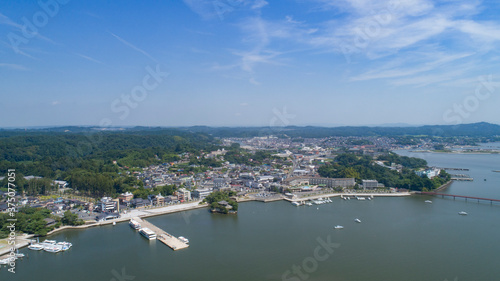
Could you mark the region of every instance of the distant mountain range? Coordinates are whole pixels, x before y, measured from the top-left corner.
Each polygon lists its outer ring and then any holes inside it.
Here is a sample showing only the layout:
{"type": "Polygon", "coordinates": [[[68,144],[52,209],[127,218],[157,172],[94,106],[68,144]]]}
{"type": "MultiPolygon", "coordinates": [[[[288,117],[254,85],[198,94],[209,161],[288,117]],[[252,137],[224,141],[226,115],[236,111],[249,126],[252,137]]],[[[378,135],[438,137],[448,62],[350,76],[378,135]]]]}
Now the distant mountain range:
{"type": "Polygon", "coordinates": [[[181,128],[178,129],[187,130],[193,132],[206,133],[218,137],[245,137],[275,135],[284,135],[292,137],[316,137],[341,136],[391,136],[420,135],[450,137],[455,136],[484,137],[500,136],[500,125],[483,122],[479,123],[452,125],[430,125],[411,127],[385,127],[353,126],[331,127],[303,126],[305,127],[294,126],[280,127],[212,127],[200,126],[181,128]]]}
{"type": "Polygon", "coordinates": [[[331,127],[309,126],[264,127],[216,127],[202,126],[180,127],[145,127],[141,126],[133,127],[120,127],[104,128],[88,126],[74,126],[43,128],[15,129],[0,129],[0,135],[13,135],[24,134],[25,132],[36,133],[88,133],[101,131],[118,133],[119,132],[137,134],[145,134],[166,133],[174,135],[176,131],[208,134],[217,137],[244,137],[267,136],[271,135],[280,136],[316,138],[334,136],[403,136],[407,135],[416,136],[432,136],[451,137],[455,136],[486,137],[500,136],[500,125],[483,122],[467,124],[450,125],[398,126],[393,127],[381,126],[349,126],[331,127]]]}

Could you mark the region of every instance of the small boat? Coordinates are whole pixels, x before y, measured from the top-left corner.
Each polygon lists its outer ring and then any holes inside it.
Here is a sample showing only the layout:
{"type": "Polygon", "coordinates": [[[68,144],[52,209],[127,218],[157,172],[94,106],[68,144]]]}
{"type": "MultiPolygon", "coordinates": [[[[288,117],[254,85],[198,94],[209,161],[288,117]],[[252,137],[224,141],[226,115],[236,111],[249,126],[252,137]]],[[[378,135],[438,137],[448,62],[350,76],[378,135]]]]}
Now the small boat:
{"type": "Polygon", "coordinates": [[[112,224],[113,224],[114,227],[116,224],[115,220],[112,224]]]}
{"type": "Polygon", "coordinates": [[[21,258],[25,257],[25,254],[21,253],[19,253],[19,250],[17,250],[15,256],[15,258],[21,258]]]}
{"type": "Polygon", "coordinates": [[[292,205],[296,206],[300,206],[301,204],[297,202],[292,202],[292,205]]]}
{"type": "Polygon", "coordinates": [[[70,248],[72,247],[72,243],[63,241],[64,242],[59,242],[55,245],[64,246],[70,248]]]}
{"type": "Polygon", "coordinates": [[[372,200],[372,198],[371,197],[367,197],[368,200],[372,200]]]}
{"type": "Polygon", "coordinates": [[[344,227],[340,225],[337,225],[333,227],[336,229],[343,229],[344,227]]]}
{"type": "Polygon", "coordinates": [[[43,243],[50,244],[55,244],[58,242],[54,240],[44,240],[43,243]]]}
{"type": "Polygon", "coordinates": [[[0,260],[0,265],[6,265],[15,260],[16,259],[12,257],[8,257],[10,258],[7,258],[0,260]]]}
{"type": "Polygon", "coordinates": [[[68,242],[59,242],[55,245],[57,246],[63,251],[69,250],[72,246],[72,244],[68,242]]]}
{"type": "Polygon", "coordinates": [[[432,203],[432,201],[430,200],[426,200],[425,203],[432,203]]]}
{"type": "Polygon", "coordinates": [[[44,247],[44,250],[48,252],[55,253],[57,253],[61,251],[62,250],[61,247],[53,246],[46,246],[48,247],[44,247]]]}
{"type": "Polygon", "coordinates": [[[132,219],[129,222],[130,227],[132,227],[132,228],[137,230],[141,228],[140,222],[139,224],[137,221],[136,221],[132,219]]]}
{"type": "Polygon", "coordinates": [[[40,251],[38,250],[42,250],[45,248],[39,244],[32,244],[28,246],[28,249],[33,250],[40,251]]]}
{"type": "Polygon", "coordinates": [[[356,217],[355,222],[360,223],[361,223],[361,220],[357,218],[356,217]]]}
{"type": "Polygon", "coordinates": [[[463,211],[462,211],[457,214],[461,215],[468,215],[467,212],[463,211]]]}
{"type": "Polygon", "coordinates": [[[189,244],[189,240],[186,238],[182,236],[179,236],[178,239],[183,242],[187,244],[189,244]]]}
{"type": "Polygon", "coordinates": [[[313,204],[309,202],[305,204],[308,206],[312,206],[313,204]]]}
{"type": "Polygon", "coordinates": [[[139,231],[141,235],[150,240],[154,240],[158,238],[157,237],[156,233],[148,228],[141,228],[139,231]]]}

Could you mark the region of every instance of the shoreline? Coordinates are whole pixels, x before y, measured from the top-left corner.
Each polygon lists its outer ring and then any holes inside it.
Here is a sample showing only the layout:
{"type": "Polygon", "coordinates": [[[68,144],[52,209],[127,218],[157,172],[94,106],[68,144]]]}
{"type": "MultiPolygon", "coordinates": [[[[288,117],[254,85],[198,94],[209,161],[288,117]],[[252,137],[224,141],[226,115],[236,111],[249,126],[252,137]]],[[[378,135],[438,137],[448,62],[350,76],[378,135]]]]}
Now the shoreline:
{"type": "Polygon", "coordinates": [[[491,155],[500,154],[500,152],[470,152],[452,151],[447,152],[443,151],[439,151],[423,150],[409,150],[409,152],[414,153],[426,153],[445,154],[456,154],[475,155],[491,155]]]}
{"type": "MultiPolygon", "coordinates": [[[[76,230],[102,226],[111,225],[114,223],[120,223],[129,221],[133,217],[147,218],[157,216],[210,207],[207,203],[199,205],[200,201],[190,203],[186,203],[180,206],[174,206],[162,207],[154,209],[148,209],[134,210],[126,214],[123,214],[120,218],[116,219],[99,222],[96,222],[78,226],[63,226],[48,232],[44,238],[46,239],[50,236],[62,231],[67,230],[76,229],[76,230]]],[[[398,193],[329,193],[292,199],[282,196],[268,199],[244,198],[237,200],[238,203],[255,201],[265,203],[275,202],[280,200],[291,202],[298,201],[302,201],[324,197],[362,196],[365,197],[371,196],[378,197],[397,197],[410,196],[416,194],[413,192],[402,192],[398,193]]],[[[15,247],[19,249],[26,247],[30,244],[30,240],[35,236],[32,234],[23,234],[23,237],[17,237],[15,247]]],[[[5,255],[10,253],[11,246],[9,245],[0,248],[0,258],[4,258],[5,255]]],[[[0,241],[7,240],[7,238],[0,240],[0,241]]]]}

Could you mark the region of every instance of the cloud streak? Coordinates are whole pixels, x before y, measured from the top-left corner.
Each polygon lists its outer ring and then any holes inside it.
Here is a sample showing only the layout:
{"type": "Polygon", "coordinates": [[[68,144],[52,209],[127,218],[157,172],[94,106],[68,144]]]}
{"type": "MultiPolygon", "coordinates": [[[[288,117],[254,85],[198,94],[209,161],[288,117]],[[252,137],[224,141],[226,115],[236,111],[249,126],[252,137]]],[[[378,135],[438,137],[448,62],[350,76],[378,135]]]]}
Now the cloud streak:
{"type": "Polygon", "coordinates": [[[148,53],[145,51],[137,47],[131,43],[127,41],[119,36],[111,32],[109,32],[112,36],[125,45],[138,52],[144,55],[155,62],[158,63],[158,61],[148,53]]]}

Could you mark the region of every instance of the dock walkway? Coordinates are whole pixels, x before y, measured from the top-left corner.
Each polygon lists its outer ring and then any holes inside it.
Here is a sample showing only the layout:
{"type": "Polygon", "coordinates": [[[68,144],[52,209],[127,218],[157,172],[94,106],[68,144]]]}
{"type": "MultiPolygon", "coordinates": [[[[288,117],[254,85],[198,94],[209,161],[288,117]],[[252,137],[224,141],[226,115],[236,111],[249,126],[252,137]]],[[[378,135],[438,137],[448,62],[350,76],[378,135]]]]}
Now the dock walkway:
{"type": "Polygon", "coordinates": [[[136,222],[140,223],[141,227],[145,227],[150,229],[151,230],[156,233],[157,237],[157,241],[158,240],[166,245],[175,251],[189,247],[189,245],[188,244],[183,242],[176,237],[170,234],[149,222],[138,217],[134,217],[133,220],[138,221],[136,222]]]}

